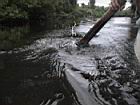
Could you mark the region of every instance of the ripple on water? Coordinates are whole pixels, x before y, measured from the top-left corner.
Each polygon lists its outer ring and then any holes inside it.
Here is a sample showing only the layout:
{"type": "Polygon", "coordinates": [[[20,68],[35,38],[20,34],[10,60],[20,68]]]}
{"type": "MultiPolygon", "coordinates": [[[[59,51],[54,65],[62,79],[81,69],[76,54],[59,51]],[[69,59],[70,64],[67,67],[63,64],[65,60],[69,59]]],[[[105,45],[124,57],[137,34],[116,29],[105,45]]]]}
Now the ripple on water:
{"type": "MultiPolygon", "coordinates": [[[[140,69],[138,68],[136,59],[134,55],[133,46],[133,40],[127,40],[129,39],[127,35],[129,28],[129,18],[126,19],[127,22],[124,22],[125,18],[117,18],[110,21],[100,32],[98,37],[94,38],[91,42],[91,46],[89,48],[77,49],[74,43],[80,38],[60,37],[61,33],[55,38],[56,30],[52,37],[50,33],[48,37],[36,40],[33,44],[30,45],[15,51],[13,51],[6,56],[5,64],[9,65],[4,72],[6,75],[7,71],[10,75],[6,76],[8,80],[13,80],[17,83],[11,86],[8,81],[4,83],[9,86],[8,91],[12,92],[10,94],[3,89],[6,94],[3,99],[9,103],[13,103],[23,105],[28,104],[26,103],[37,105],[94,105],[139,105],[140,101],[140,80],[137,73],[136,74],[136,69],[140,69]],[[13,89],[11,91],[10,85],[13,89]],[[124,29],[124,32],[121,31],[124,29]],[[122,24],[119,26],[117,25],[122,24]]],[[[87,31],[92,25],[88,23],[78,27],[77,30],[87,31]]]]}

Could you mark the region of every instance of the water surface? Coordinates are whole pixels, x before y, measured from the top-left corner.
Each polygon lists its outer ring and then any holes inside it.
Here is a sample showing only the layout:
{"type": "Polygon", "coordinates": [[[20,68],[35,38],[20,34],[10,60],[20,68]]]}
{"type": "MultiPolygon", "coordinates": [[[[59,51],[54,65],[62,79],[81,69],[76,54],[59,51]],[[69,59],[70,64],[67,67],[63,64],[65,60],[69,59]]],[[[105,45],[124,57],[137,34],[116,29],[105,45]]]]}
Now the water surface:
{"type": "MultiPolygon", "coordinates": [[[[25,37],[23,41],[18,42],[16,38],[16,44],[10,40],[11,46],[5,52],[4,48],[6,47],[1,47],[0,56],[0,69],[1,73],[0,79],[1,83],[0,98],[0,102],[3,105],[69,105],[140,105],[140,72],[139,74],[140,67],[134,51],[134,45],[135,41],[136,33],[131,30],[132,25],[130,25],[131,21],[130,18],[112,18],[98,34],[97,37],[93,38],[90,43],[90,47],[80,49],[76,47],[75,42],[81,38],[70,37],[69,33],[63,30],[43,31],[37,31],[27,28],[25,29],[29,31],[20,31],[20,34],[15,34],[20,36],[24,35],[31,36],[31,38],[25,37]],[[20,42],[24,42],[18,46],[20,42]]],[[[82,23],[76,28],[77,32],[83,35],[92,27],[92,22],[85,22],[87,23],[82,23]]],[[[7,34],[13,35],[18,31],[1,30],[2,33],[7,34]]]]}

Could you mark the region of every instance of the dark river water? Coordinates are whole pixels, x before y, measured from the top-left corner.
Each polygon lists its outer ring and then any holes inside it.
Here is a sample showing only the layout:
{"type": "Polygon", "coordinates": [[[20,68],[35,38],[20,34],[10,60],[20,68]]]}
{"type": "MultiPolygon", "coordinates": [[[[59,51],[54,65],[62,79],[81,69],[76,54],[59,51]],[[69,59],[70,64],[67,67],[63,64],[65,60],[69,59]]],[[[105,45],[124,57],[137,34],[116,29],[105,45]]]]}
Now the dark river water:
{"type": "MultiPolygon", "coordinates": [[[[38,28],[33,28],[28,26],[24,27],[7,28],[1,27],[0,32],[1,37],[0,38],[0,93],[0,105],[140,105],[140,64],[139,64],[134,51],[134,46],[136,35],[136,27],[131,24],[131,18],[114,18],[109,21],[101,31],[92,39],[90,43],[90,47],[84,48],[76,48],[75,42],[81,38],[77,37],[70,37],[69,32],[62,30],[45,31],[38,28]]],[[[78,26],[76,28],[77,33],[84,35],[91,27],[94,22],[90,21],[88,22],[83,22],[78,26]]]]}

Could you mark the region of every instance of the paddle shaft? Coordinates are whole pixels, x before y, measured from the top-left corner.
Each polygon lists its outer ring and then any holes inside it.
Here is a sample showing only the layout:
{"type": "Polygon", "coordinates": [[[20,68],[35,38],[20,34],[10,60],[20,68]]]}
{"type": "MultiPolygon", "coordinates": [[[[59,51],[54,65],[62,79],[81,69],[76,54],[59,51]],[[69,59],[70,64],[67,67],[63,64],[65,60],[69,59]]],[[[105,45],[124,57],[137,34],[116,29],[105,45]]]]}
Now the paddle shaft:
{"type": "Polygon", "coordinates": [[[83,43],[88,44],[88,43],[96,34],[96,32],[97,34],[100,30],[110,19],[117,11],[112,11],[110,8],[103,17],[98,21],[97,22],[88,32],[80,41],[79,44],[81,43],[82,44],[83,43]]]}
{"type": "MultiPolygon", "coordinates": [[[[97,34],[95,33],[98,33],[103,26],[109,21],[112,16],[114,16],[114,15],[119,9],[118,10],[114,10],[110,8],[109,8],[107,12],[101,17],[103,18],[100,18],[97,22],[88,32],[78,43],[78,45],[83,45],[81,44],[85,45],[89,43],[88,42],[97,34]]],[[[121,0],[120,4],[123,5],[125,4],[125,1],[121,0]]]]}

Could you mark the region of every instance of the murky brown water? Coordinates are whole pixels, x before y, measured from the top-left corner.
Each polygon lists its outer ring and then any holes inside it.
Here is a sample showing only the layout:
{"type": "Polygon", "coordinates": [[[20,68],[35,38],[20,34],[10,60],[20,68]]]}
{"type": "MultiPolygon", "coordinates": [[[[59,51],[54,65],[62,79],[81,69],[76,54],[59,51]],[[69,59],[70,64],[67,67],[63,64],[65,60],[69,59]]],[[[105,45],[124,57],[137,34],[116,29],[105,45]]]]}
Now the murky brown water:
{"type": "MultiPolygon", "coordinates": [[[[130,25],[130,18],[113,18],[98,34],[90,43],[90,47],[81,49],[77,48],[74,43],[80,38],[75,38],[71,37],[65,32],[61,30],[53,30],[55,31],[36,33],[38,32],[30,33],[35,34],[41,34],[41,38],[40,36],[34,36],[38,38],[31,37],[32,41],[28,44],[27,38],[23,47],[18,48],[8,51],[0,51],[0,67],[1,73],[0,79],[1,83],[0,98],[0,102],[3,105],[140,105],[140,66],[136,57],[134,50],[134,46],[136,34],[133,30],[131,30],[132,25],[130,25]]],[[[76,28],[77,32],[83,35],[87,32],[92,25],[92,22],[85,22],[87,23],[82,23],[76,28]]],[[[29,34],[28,32],[25,34],[29,34]]]]}

